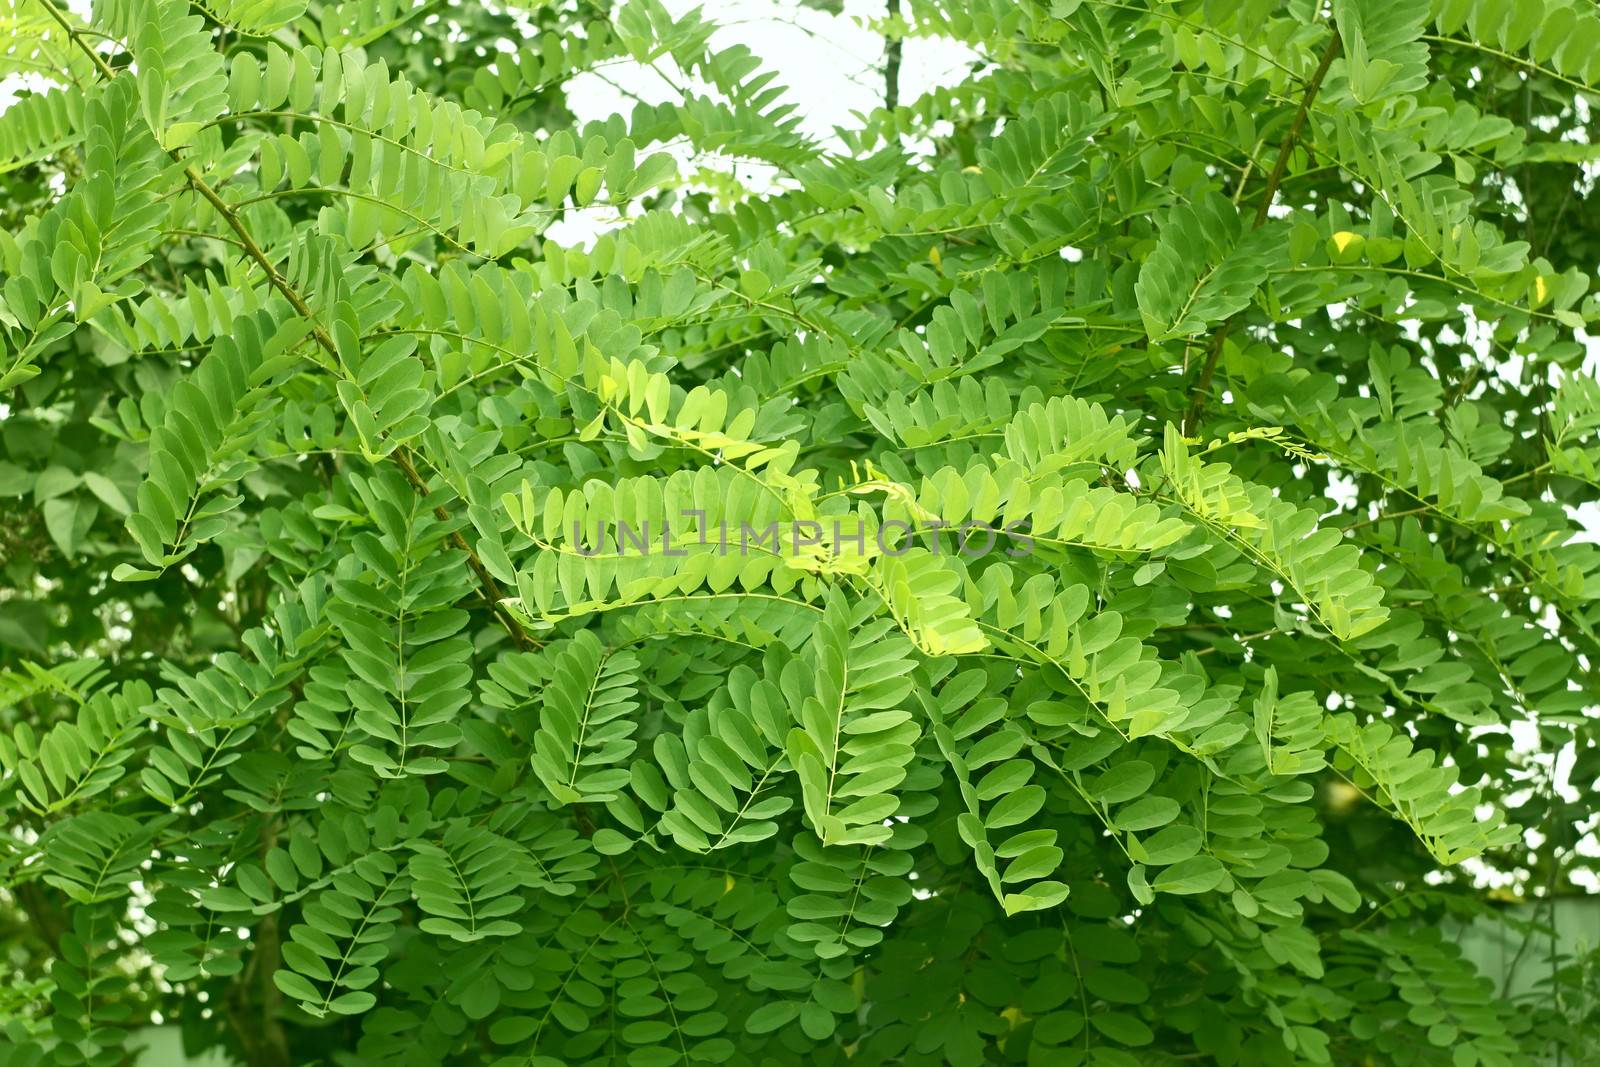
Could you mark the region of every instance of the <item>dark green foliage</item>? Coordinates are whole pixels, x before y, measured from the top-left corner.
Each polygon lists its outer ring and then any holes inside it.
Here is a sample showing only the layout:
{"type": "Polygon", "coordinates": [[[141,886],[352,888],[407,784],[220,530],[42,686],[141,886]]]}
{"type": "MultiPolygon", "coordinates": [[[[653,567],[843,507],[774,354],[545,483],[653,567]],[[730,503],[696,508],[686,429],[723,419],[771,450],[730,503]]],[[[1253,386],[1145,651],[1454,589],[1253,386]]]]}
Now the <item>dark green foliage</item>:
{"type": "Polygon", "coordinates": [[[1590,209],[1600,18],[1590,0],[901,1],[876,28],[891,36],[952,37],[977,57],[965,77],[818,141],[801,123],[804,94],[661,0],[492,8],[469,3],[109,0],[84,21],[53,0],[7,7],[0,74],[40,73],[0,123],[0,960],[0,1064],[122,1064],[152,1022],[246,1065],[562,1064],[1509,1065],[1593,1056],[1594,954],[1545,958],[1533,1001],[1518,1001],[1458,951],[1470,922],[1540,937],[1542,920],[1498,916],[1499,899],[1540,901],[1593,885],[1600,551],[1585,534],[1600,482],[1600,389],[1587,348],[1599,247],[1590,209]],[[625,61],[666,70],[682,99],[579,125],[562,95],[573,77],[625,61]]]}

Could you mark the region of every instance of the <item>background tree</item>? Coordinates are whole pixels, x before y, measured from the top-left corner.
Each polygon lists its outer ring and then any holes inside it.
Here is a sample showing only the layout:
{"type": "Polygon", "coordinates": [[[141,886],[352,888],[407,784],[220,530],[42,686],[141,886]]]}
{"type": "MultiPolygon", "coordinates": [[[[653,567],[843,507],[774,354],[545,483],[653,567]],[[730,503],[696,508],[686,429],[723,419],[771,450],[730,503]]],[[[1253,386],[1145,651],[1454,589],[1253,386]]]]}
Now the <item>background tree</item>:
{"type": "Polygon", "coordinates": [[[649,0],[497,9],[466,3],[108,0],[84,18],[53,0],[15,0],[0,71],[32,79],[0,119],[0,812],[0,925],[6,949],[0,1063],[120,1063],[151,1020],[250,1065],[395,1063],[1514,1064],[1586,1054],[1594,958],[1551,957],[1535,1003],[1513,1003],[1459,955],[1463,922],[1532,926],[1494,905],[1592,888],[1600,554],[1584,533],[1600,461],[1600,399],[1584,332],[1594,319],[1591,106],[1600,73],[1600,12],[1588,1],[902,2],[908,34],[955,38],[980,58],[968,79],[872,114],[824,144],[802,132],[795,93],[701,18],[649,0]],[[577,73],[647,64],[678,98],[579,126],[563,92],[577,73]],[[580,245],[552,238],[554,225],[597,216],[606,232],[580,245]],[[615,531],[649,522],[653,551],[618,550],[615,531]],[[985,551],[985,526],[1026,531],[985,551]]]}

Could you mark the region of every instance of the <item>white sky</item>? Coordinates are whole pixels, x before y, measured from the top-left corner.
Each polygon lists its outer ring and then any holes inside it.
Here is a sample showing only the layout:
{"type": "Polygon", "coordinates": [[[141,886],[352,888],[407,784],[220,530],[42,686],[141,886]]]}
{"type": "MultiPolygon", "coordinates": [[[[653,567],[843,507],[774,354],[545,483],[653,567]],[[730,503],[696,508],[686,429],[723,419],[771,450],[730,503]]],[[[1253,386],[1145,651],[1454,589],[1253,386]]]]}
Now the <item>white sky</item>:
{"type": "MultiPolygon", "coordinates": [[[[860,116],[883,104],[885,84],[882,74],[884,36],[873,25],[887,14],[887,0],[844,0],[841,14],[826,13],[792,0],[661,0],[675,18],[698,8],[704,20],[719,27],[710,42],[717,50],[740,44],[750,49],[785,88],[785,101],[797,105],[801,131],[827,146],[840,147],[833,131],[862,126],[860,116]]],[[[566,85],[568,104],[581,123],[632,113],[636,97],[654,105],[676,101],[678,95],[656,71],[629,60],[571,78],[566,85]]],[[[911,37],[903,42],[898,99],[907,104],[934,87],[959,85],[977,56],[970,49],[947,38],[911,37]]],[[[570,212],[546,231],[545,238],[567,246],[583,245],[620,221],[608,207],[598,206],[570,212]]],[[[741,182],[760,189],[759,177],[772,169],[746,161],[737,167],[741,182]]],[[[669,149],[686,170],[690,154],[685,146],[669,149]]],[[[705,88],[674,70],[673,79],[703,92],[705,88]]]]}
{"type": "MultiPolygon", "coordinates": [[[[712,39],[713,48],[743,43],[791,88],[790,99],[800,105],[805,132],[824,138],[836,127],[860,125],[851,115],[883,104],[882,35],[870,28],[871,20],[883,18],[888,7],[884,0],[845,0],[842,15],[831,15],[789,0],[711,0],[699,4],[684,0],[663,0],[664,5],[675,17],[699,7],[705,19],[721,27],[712,39]]],[[[900,99],[909,102],[933,86],[956,84],[973,53],[949,39],[906,39],[903,50],[900,99]]],[[[569,104],[583,121],[631,112],[632,102],[598,76],[585,74],[568,83],[569,104]]],[[[610,70],[606,75],[652,103],[669,102],[674,94],[649,70],[610,70]]]]}

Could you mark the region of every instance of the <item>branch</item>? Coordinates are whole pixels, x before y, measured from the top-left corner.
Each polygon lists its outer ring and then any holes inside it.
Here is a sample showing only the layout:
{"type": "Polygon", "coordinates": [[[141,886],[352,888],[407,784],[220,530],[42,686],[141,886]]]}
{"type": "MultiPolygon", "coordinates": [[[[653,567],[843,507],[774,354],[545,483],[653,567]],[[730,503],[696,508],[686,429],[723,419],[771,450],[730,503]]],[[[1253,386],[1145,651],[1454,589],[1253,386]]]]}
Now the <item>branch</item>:
{"type": "MultiPolygon", "coordinates": [[[[248,1067],[289,1067],[291,1061],[287,1035],[280,1014],[281,996],[273,978],[280,950],[280,910],[264,916],[252,934],[252,950],[250,962],[232,982],[225,996],[226,1013],[244,1052],[248,1067]],[[254,986],[254,1002],[250,1000],[252,982],[254,986]]],[[[263,829],[259,850],[260,861],[264,862],[277,840],[278,820],[274,815],[263,829]]]]}
{"type": "Polygon", "coordinates": [[[893,23],[900,15],[900,0],[887,0],[887,10],[888,18],[885,24],[885,40],[883,69],[884,85],[884,106],[887,111],[894,111],[898,104],[900,75],[903,53],[903,40],[893,23]]]}
{"type": "MultiPolygon", "coordinates": [[[[1317,67],[1307,85],[1298,109],[1282,141],[1252,222],[1252,230],[1260,227],[1266,220],[1294,149],[1300,137],[1312,105],[1328,70],[1341,51],[1341,39],[1336,29],[1331,34],[1317,67]]],[[[1226,339],[1237,316],[1222,323],[1212,335],[1205,358],[1193,389],[1183,428],[1185,436],[1193,436],[1197,431],[1209,394],[1216,366],[1226,339]]]]}

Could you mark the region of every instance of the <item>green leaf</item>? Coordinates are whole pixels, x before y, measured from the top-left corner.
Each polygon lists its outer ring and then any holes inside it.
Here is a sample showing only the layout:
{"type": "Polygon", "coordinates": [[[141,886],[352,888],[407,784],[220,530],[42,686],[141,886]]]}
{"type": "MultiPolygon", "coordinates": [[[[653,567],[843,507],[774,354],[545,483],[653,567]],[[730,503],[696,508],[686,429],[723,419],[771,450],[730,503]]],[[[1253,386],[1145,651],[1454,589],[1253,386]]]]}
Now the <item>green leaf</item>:
{"type": "Polygon", "coordinates": [[[1225,869],[1216,858],[1209,856],[1195,856],[1179,861],[1163,870],[1152,883],[1154,889],[1159,892],[1188,895],[1206,892],[1217,887],[1226,877],[1225,869]]]}
{"type": "Polygon", "coordinates": [[[762,1005],[752,1012],[746,1021],[745,1027],[748,1032],[754,1034],[764,1034],[772,1032],[784,1026],[795,1019],[800,1015],[802,1004],[794,1001],[773,1001],[762,1005]]]}

